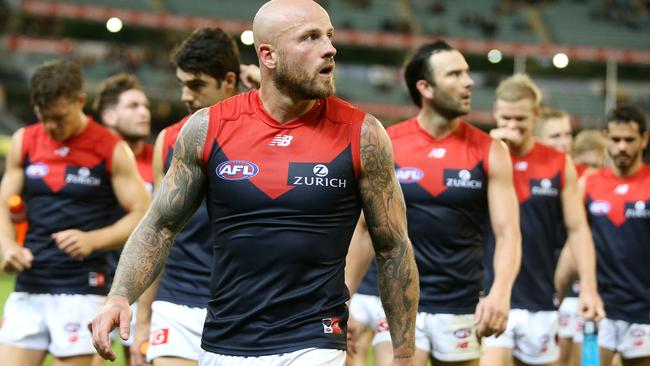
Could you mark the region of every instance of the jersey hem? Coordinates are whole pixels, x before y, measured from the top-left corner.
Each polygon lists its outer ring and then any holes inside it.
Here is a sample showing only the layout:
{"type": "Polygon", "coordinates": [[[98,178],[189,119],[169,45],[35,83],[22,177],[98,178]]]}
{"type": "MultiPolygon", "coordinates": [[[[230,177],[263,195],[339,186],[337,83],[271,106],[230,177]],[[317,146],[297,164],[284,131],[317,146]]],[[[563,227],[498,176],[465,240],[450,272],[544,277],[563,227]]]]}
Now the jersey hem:
{"type": "Polygon", "coordinates": [[[323,342],[319,341],[315,342],[301,343],[295,345],[291,347],[271,348],[265,350],[261,350],[256,346],[254,351],[249,349],[235,349],[234,347],[224,348],[211,346],[202,341],[201,344],[201,348],[205,351],[221,355],[244,357],[254,357],[274,355],[289,353],[304,349],[311,348],[327,349],[346,350],[346,344],[338,342],[323,342]]]}
{"type": "Polygon", "coordinates": [[[181,301],[178,299],[173,297],[167,296],[157,296],[154,301],[162,301],[178,305],[186,306],[194,308],[199,308],[206,309],[209,301],[209,299],[204,302],[198,301],[195,302],[191,301],[181,301]]]}

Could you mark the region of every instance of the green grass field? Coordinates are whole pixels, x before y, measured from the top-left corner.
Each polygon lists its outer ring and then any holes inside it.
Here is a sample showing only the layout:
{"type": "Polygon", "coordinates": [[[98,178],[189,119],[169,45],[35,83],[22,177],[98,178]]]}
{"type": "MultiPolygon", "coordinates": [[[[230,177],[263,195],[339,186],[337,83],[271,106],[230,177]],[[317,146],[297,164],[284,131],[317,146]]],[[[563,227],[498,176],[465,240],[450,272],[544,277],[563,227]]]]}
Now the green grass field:
{"type": "MultiPolygon", "coordinates": [[[[10,276],[0,273],[0,317],[3,315],[4,305],[9,295],[12,291],[14,286],[14,276],[10,276]]],[[[118,356],[117,360],[113,363],[106,361],[104,365],[119,366],[124,366],[124,356],[122,350],[122,346],[116,347],[118,356]]],[[[50,366],[52,363],[52,359],[49,355],[43,364],[45,366],[50,366]]]]}

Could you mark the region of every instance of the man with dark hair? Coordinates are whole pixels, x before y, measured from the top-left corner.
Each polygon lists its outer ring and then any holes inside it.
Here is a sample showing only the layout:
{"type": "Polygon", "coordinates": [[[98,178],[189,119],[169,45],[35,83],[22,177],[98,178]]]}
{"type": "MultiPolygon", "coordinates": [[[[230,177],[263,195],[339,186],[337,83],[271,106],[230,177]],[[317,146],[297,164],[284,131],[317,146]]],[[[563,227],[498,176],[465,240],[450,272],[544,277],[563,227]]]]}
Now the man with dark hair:
{"type": "MultiPolygon", "coordinates": [[[[198,363],[203,326],[206,316],[206,308],[210,298],[210,269],[213,249],[210,240],[211,228],[206,206],[202,203],[176,238],[163,272],[138,301],[138,308],[135,345],[150,340],[146,356],[155,366],[176,365],[194,365],[198,363]]],[[[218,28],[201,28],[196,30],[172,52],[172,62],[176,67],[176,73],[181,83],[183,100],[191,113],[198,109],[208,107],[236,94],[239,68],[239,53],[235,42],[229,34],[218,28]],[[207,51],[214,52],[211,58],[207,51]]],[[[165,173],[170,167],[177,137],[191,114],[178,122],[164,129],[157,138],[154,150],[154,186],[159,187],[165,173]]],[[[132,350],[132,361],[136,365],[144,361],[138,346],[132,350]]]]}
{"type": "MultiPolygon", "coordinates": [[[[148,100],[140,82],[133,74],[119,73],[102,81],[92,107],[102,123],[125,140],[135,155],[138,171],[144,182],[148,192],[153,193],[153,146],[146,142],[150,135],[151,125],[151,117],[148,100]]],[[[111,283],[114,276],[121,251],[121,249],[109,253],[110,277],[111,283]]],[[[127,340],[120,340],[125,350],[125,354],[129,354],[134,339],[133,335],[127,340]]],[[[97,355],[93,361],[93,365],[102,365],[103,359],[97,355]]],[[[117,217],[124,216],[124,211],[118,208],[117,217]]],[[[137,306],[133,303],[131,311],[137,312],[137,306]]],[[[135,316],[131,325],[132,332],[135,327],[135,316]]]]}
{"type": "MultiPolygon", "coordinates": [[[[408,61],[405,70],[405,79],[413,102],[422,109],[417,117],[388,128],[395,155],[395,169],[405,197],[409,236],[413,243],[420,277],[421,291],[416,333],[416,365],[425,366],[431,357],[438,364],[477,365],[480,354],[479,338],[484,335],[498,334],[505,329],[509,307],[510,291],[519,267],[520,238],[516,219],[518,215],[510,162],[505,146],[460,118],[469,113],[473,81],[470,76],[468,66],[462,54],[442,40],[420,47],[408,61]],[[483,284],[482,263],[488,213],[492,218],[493,230],[498,233],[498,251],[494,261],[498,274],[497,285],[487,297],[479,299],[483,284]]],[[[377,346],[377,358],[383,366],[390,362],[390,349],[386,348],[389,326],[379,324],[374,342],[377,346]]]]}
{"type": "Polygon", "coordinates": [[[334,49],[332,42],[333,29],[327,11],[311,0],[272,0],[261,7],[252,23],[261,71],[261,88],[197,111],[183,127],[176,142],[172,162],[149,211],[127,243],[107,305],[93,322],[94,342],[101,356],[114,359],[107,334],[119,323],[124,337],[128,336],[129,306],[159,273],[176,234],[205,198],[212,227],[213,255],[210,300],[202,338],[201,365],[251,364],[342,365],[345,360],[348,292],[344,280],[345,257],[359,213],[363,208],[377,256],[380,292],[392,330],[395,366],[413,364],[415,316],[418,294],[417,271],[406,229],[404,201],[395,177],[390,143],[379,121],[334,96],[334,49]]]}
{"type": "Polygon", "coordinates": [[[123,244],[148,207],[149,199],[128,146],[110,131],[95,122],[82,111],[86,98],[82,90],[83,79],[79,65],[70,61],[52,61],[39,66],[31,79],[30,94],[36,114],[41,122],[19,130],[13,135],[10,151],[7,157],[7,169],[0,186],[0,266],[3,271],[18,273],[15,290],[6,302],[4,315],[5,320],[0,332],[0,351],[3,365],[40,365],[48,351],[55,357],[55,364],[88,365],[94,353],[87,325],[105,300],[108,289],[106,249],[118,248],[123,244]],[[24,248],[16,244],[7,204],[10,195],[21,195],[26,203],[29,226],[24,248]],[[127,213],[116,222],[111,214],[120,205],[127,213]]]}
{"type": "Polygon", "coordinates": [[[584,184],[584,195],[597,254],[597,270],[599,290],[604,302],[607,315],[599,324],[598,342],[600,347],[600,365],[610,365],[615,352],[619,352],[625,365],[650,365],[650,267],[647,262],[650,257],[650,192],[650,166],[643,163],[642,156],[649,140],[644,113],[634,106],[620,105],[608,113],[605,134],[608,154],[612,162],[610,166],[586,177],[584,184]]]}

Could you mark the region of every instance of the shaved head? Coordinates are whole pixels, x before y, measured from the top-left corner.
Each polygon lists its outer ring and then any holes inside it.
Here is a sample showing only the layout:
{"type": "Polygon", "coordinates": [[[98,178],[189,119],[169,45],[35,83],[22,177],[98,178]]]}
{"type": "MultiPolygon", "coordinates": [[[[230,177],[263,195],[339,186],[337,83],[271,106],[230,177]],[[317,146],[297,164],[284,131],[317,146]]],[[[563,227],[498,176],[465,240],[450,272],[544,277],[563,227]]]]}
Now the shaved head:
{"type": "Polygon", "coordinates": [[[258,11],[253,22],[253,31],[256,48],[262,43],[268,43],[276,47],[278,38],[287,32],[305,22],[316,14],[323,15],[329,18],[326,11],[317,3],[311,0],[273,0],[264,4],[258,11]]]}

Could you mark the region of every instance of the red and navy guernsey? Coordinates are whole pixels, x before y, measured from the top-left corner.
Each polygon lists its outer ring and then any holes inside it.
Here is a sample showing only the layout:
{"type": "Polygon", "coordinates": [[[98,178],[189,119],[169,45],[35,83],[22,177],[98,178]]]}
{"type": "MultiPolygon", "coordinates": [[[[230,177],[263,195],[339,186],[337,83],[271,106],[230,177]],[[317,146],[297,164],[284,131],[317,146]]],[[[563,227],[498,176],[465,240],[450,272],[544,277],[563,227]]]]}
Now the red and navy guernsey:
{"type": "Polygon", "coordinates": [[[401,185],[406,204],[409,237],[413,245],[420,278],[420,296],[419,311],[434,313],[469,314],[474,312],[483,284],[483,259],[485,230],[488,215],[487,194],[489,155],[492,139],[485,133],[463,121],[457,127],[453,132],[442,138],[435,138],[421,128],[415,118],[389,128],[388,133],[393,145],[397,177],[401,185]]]}
{"type": "MultiPolygon", "coordinates": [[[[566,155],[542,144],[535,142],[533,149],[524,156],[511,155],[513,166],[513,180],[520,208],[520,226],[522,238],[522,260],[520,270],[512,291],[511,308],[523,309],[531,311],[548,311],[555,310],[553,299],[555,292],[553,278],[555,267],[557,263],[557,252],[566,242],[566,231],[563,217],[561,195],[565,182],[566,155]]],[[[491,285],[494,275],[492,262],[495,248],[495,236],[490,228],[488,238],[488,250],[486,254],[487,273],[486,280],[488,290],[491,285]]]]}
{"type": "Polygon", "coordinates": [[[344,350],[346,346],[347,301],[349,297],[344,281],[345,256],[362,207],[357,184],[360,161],[360,130],[366,114],[334,96],[317,101],[311,110],[301,117],[283,124],[278,123],[263,109],[257,90],[228,99],[210,107],[210,122],[203,156],[207,178],[207,207],[212,226],[213,264],[210,290],[212,295],[203,334],[202,347],[207,351],[225,355],[254,356],[285,353],[312,347],[344,350]]]}
{"type": "Polygon", "coordinates": [[[31,269],[17,274],[16,291],[35,293],[66,294],[91,294],[104,295],[108,293],[107,262],[107,251],[96,251],[81,261],[75,260],[59,249],[51,237],[52,233],[68,229],[90,231],[110,225],[115,221],[115,208],[119,205],[113,191],[111,181],[111,167],[114,148],[120,139],[107,129],[88,118],[88,124],[80,134],[61,142],[50,139],[41,122],[24,128],[21,158],[25,176],[23,195],[26,203],[29,226],[24,246],[30,249],[35,257],[31,269]]]}
{"type": "MultiPolygon", "coordinates": [[[[176,237],[165,266],[157,294],[156,300],[169,302],[190,307],[206,308],[211,297],[210,292],[210,274],[212,264],[213,246],[211,240],[211,226],[204,201],[176,237]]],[[[165,173],[169,168],[172,160],[175,143],[181,129],[190,117],[188,116],[164,130],[164,136],[162,158],[165,173]]]]}
{"type": "Polygon", "coordinates": [[[602,169],[586,178],[585,196],[590,224],[597,254],[597,269],[599,292],[605,304],[605,309],[608,318],[627,321],[631,323],[650,324],[650,166],[644,164],[641,169],[633,175],[624,178],[618,177],[609,169],[602,169]]]}

